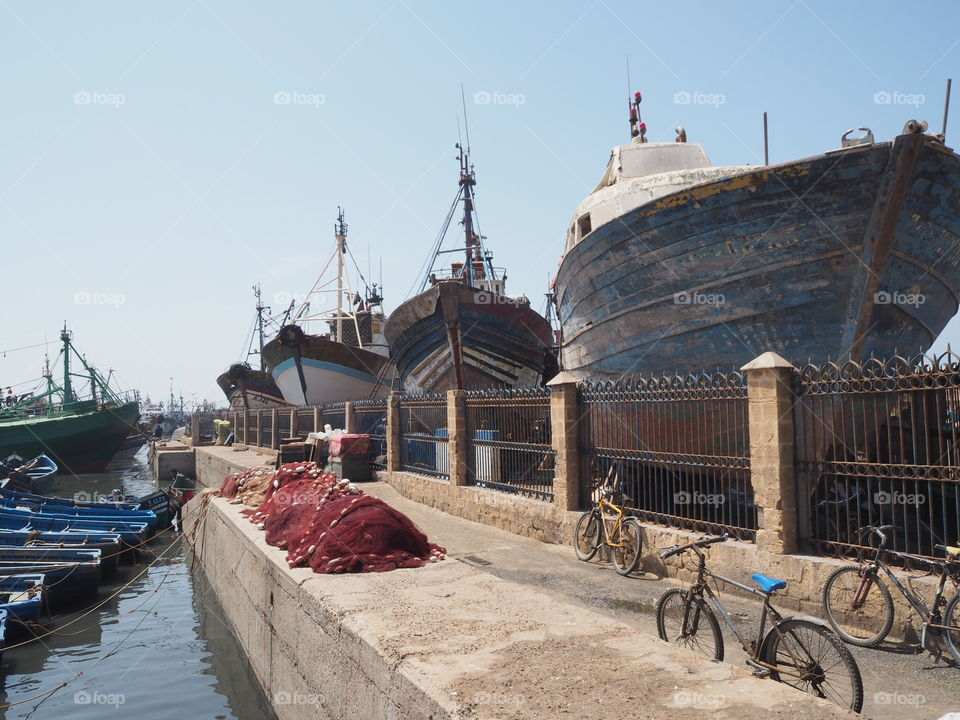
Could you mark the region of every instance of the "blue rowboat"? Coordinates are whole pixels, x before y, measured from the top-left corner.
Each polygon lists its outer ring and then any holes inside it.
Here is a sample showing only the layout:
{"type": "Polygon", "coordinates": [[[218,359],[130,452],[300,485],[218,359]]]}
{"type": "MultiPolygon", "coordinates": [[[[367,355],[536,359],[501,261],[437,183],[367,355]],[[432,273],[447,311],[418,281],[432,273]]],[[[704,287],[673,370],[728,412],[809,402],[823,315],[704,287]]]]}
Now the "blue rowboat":
{"type": "Polygon", "coordinates": [[[0,610],[0,662],[2,662],[3,655],[3,651],[5,647],[5,643],[4,638],[6,634],[7,626],[7,614],[5,610],[0,610]]]}
{"type": "Polygon", "coordinates": [[[43,574],[44,584],[47,589],[50,607],[55,609],[67,607],[91,601],[96,598],[101,580],[100,559],[100,550],[84,549],[71,551],[61,559],[38,560],[28,559],[19,560],[6,558],[0,559],[0,578],[28,574],[43,574]]]}
{"type": "Polygon", "coordinates": [[[0,550],[8,548],[48,549],[95,549],[101,551],[101,570],[105,577],[114,576],[118,570],[121,557],[129,555],[122,543],[119,535],[112,533],[51,533],[0,530],[0,550]]]}
{"type": "Polygon", "coordinates": [[[12,455],[0,464],[0,478],[6,479],[9,487],[21,491],[41,494],[51,491],[54,487],[59,466],[45,454],[41,454],[26,462],[18,456],[12,455]]]}
{"type": "Polygon", "coordinates": [[[97,532],[117,533],[126,547],[135,548],[147,541],[148,526],[144,523],[134,523],[54,518],[37,513],[33,514],[20,511],[11,511],[0,508],[0,529],[28,531],[76,532],[80,533],[97,532]]]}
{"type": "Polygon", "coordinates": [[[43,611],[44,591],[44,574],[25,574],[0,578],[0,608],[7,613],[8,624],[6,630],[10,636],[15,635],[18,629],[23,629],[25,623],[39,621],[43,611]]]}
{"type": "Polygon", "coordinates": [[[77,508],[62,506],[56,506],[38,505],[0,498],[0,508],[17,512],[25,512],[55,517],[97,520],[114,520],[122,522],[141,522],[146,524],[152,529],[158,527],[158,519],[155,513],[149,510],[116,510],[109,508],[100,509],[94,508],[77,508]]]}
{"type": "Polygon", "coordinates": [[[7,486],[0,483],[0,498],[19,501],[26,503],[59,507],[83,507],[101,509],[129,510],[148,509],[153,508],[142,508],[139,502],[110,502],[102,500],[98,502],[92,502],[76,501],[72,499],[59,497],[51,497],[14,490],[7,486]]]}

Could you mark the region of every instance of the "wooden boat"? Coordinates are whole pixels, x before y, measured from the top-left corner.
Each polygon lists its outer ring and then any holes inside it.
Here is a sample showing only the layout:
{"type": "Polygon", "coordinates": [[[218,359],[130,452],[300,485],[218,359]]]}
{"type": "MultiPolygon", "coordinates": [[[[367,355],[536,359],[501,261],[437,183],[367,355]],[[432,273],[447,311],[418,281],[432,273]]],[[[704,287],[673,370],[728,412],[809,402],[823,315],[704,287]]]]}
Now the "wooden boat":
{"type": "MultiPolygon", "coordinates": [[[[455,389],[540,385],[557,371],[553,350],[553,332],[547,320],[531,308],[527,298],[512,298],[505,295],[506,272],[492,265],[492,254],[484,248],[481,237],[475,230],[473,195],[475,175],[467,153],[458,144],[460,168],[459,190],[454,204],[463,201],[464,261],[453,263],[448,271],[428,271],[420,293],[397,307],[388,320],[385,331],[392,359],[407,391],[432,393],[455,389]]],[[[439,255],[443,239],[453,213],[452,209],[434,253],[434,265],[439,255]]]]}
{"type": "Polygon", "coordinates": [[[138,502],[117,502],[102,500],[95,502],[77,501],[67,498],[40,495],[13,490],[4,485],[0,484],[0,497],[20,501],[24,503],[49,506],[70,507],[81,507],[104,508],[120,510],[134,510],[143,509],[138,502]]]}
{"type": "Polygon", "coordinates": [[[169,526],[173,514],[179,505],[166,490],[159,489],[141,497],[127,496],[121,502],[109,496],[101,497],[97,502],[82,501],[52,496],[51,497],[9,490],[0,480],[0,497],[15,501],[19,504],[46,508],[51,512],[58,512],[57,507],[78,508],[89,508],[97,510],[142,511],[151,510],[157,517],[158,527],[163,528],[169,526]]]}
{"type": "Polygon", "coordinates": [[[3,634],[8,638],[23,633],[26,629],[25,623],[35,623],[39,621],[45,609],[45,576],[41,574],[26,574],[4,577],[0,577],[0,610],[6,611],[8,624],[3,634]]]}
{"type": "Polygon", "coordinates": [[[89,549],[72,551],[61,560],[9,559],[8,549],[0,548],[0,577],[9,576],[40,574],[44,576],[44,584],[48,590],[49,605],[53,609],[59,609],[86,602],[96,597],[101,579],[100,558],[100,551],[89,549]]]}
{"type": "Polygon", "coordinates": [[[120,536],[114,533],[53,533],[0,530],[0,549],[13,548],[23,548],[41,551],[49,549],[55,550],[95,549],[101,551],[101,569],[105,577],[113,576],[117,573],[121,559],[129,556],[121,542],[120,536]]]}
{"type": "Polygon", "coordinates": [[[942,136],[926,134],[926,123],[910,121],[892,142],[875,142],[872,133],[856,140],[842,139],[842,147],[810,158],[760,167],[713,167],[699,145],[688,143],[681,127],[676,143],[647,143],[640,132],[631,144],[614,148],[608,167],[596,189],[578,206],[568,232],[555,293],[562,330],[562,366],[577,377],[687,372],[702,369],[734,370],[770,350],[794,363],[855,360],[926,351],[957,310],[960,296],[960,157],[944,145],[942,136]]]}
{"type": "Polygon", "coordinates": [[[140,548],[148,539],[148,526],[144,523],[127,523],[108,521],[99,521],[71,518],[55,518],[37,513],[33,514],[0,509],[0,529],[49,532],[75,532],[80,533],[99,532],[114,533],[119,535],[126,548],[140,548]]]}
{"type": "Polygon", "coordinates": [[[336,244],[320,275],[290,323],[282,327],[275,338],[263,347],[262,356],[286,402],[292,405],[315,405],[355,399],[382,397],[388,394],[395,380],[395,373],[383,333],[385,317],[381,307],[383,301],[376,284],[366,287],[363,299],[352,287],[345,259],[348,255],[347,232],[343,211],[339,210],[335,232],[336,244]],[[304,330],[320,325],[319,332],[308,333],[304,330]]]}
{"type": "Polygon", "coordinates": [[[107,507],[101,508],[39,505],[22,501],[0,497],[0,509],[8,511],[39,515],[53,518],[94,520],[99,521],[134,522],[146,524],[150,529],[157,529],[159,522],[156,514],[148,510],[118,510],[107,507]]]}
{"type": "Polygon", "coordinates": [[[41,454],[31,460],[24,462],[22,458],[16,455],[12,455],[0,463],[0,481],[13,489],[25,492],[41,494],[52,491],[55,485],[58,468],[57,464],[45,454],[41,454]]]}

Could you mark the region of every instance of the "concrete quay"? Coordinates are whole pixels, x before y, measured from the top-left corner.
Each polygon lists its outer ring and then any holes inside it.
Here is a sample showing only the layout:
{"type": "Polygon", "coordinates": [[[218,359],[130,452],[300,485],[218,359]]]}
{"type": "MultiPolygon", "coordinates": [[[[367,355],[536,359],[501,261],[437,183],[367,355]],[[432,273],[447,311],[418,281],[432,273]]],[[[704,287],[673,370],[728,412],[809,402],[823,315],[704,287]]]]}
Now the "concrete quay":
{"type": "MultiPolygon", "coordinates": [[[[753,677],[743,666],[714,662],[666,643],[618,619],[553,592],[498,577],[483,568],[483,559],[451,550],[447,560],[418,569],[376,574],[326,576],[287,567],[283,551],[265,544],[262,532],[240,515],[240,507],[218,498],[200,498],[185,506],[185,533],[251,663],[253,670],[281,720],[292,718],[556,718],[582,716],[597,718],[790,718],[803,719],[854,717],[851,713],[777,683],[753,677]]],[[[219,485],[223,466],[235,471],[262,463],[264,458],[226,448],[196,448],[196,466],[201,485],[219,485]]],[[[446,515],[447,528],[440,533],[418,512],[414,518],[435,542],[466,541],[473,523],[446,515]]],[[[391,488],[375,482],[364,488],[393,502],[406,512],[411,502],[400,498],[391,488]]]]}

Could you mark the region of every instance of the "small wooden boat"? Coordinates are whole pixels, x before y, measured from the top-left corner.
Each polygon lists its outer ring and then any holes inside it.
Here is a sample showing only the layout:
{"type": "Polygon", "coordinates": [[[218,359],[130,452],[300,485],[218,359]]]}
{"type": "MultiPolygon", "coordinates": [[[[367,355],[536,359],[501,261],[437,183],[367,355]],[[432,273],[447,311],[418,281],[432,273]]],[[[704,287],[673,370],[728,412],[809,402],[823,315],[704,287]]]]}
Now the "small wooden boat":
{"type": "Polygon", "coordinates": [[[5,610],[1,610],[0,613],[0,662],[2,662],[3,656],[3,651],[5,648],[5,642],[4,638],[7,631],[7,614],[5,610]]]}
{"type": "MultiPolygon", "coordinates": [[[[0,479],[0,497],[27,502],[52,506],[75,507],[111,508],[121,510],[132,510],[143,509],[138,502],[115,502],[104,500],[96,502],[89,502],[77,501],[67,498],[39,495],[12,489],[0,479]]],[[[150,498],[152,494],[144,497],[150,498]]]]}
{"type": "Polygon", "coordinates": [[[20,560],[14,558],[10,560],[7,552],[0,549],[3,557],[0,561],[0,576],[15,576],[27,574],[41,574],[45,577],[44,584],[48,589],[49,604],[52,609],[69,607],[95,599],[99,590],[101,578],[100,558],[101,554],[99,550],[73,550],[64,554],[63,559],[35,560],[27,558],[20,560]]]}
{"type": "Polygon", "coordinates": [[[17,634],[26,628],[25,623],[39,622],[44,609],[44,590],[45,576],[41,574],[25,574],[0,578],[0,610],[6,613],[7,625],[4,635],[9,637],[17,634]]]}
{"type": "Polygon", "coordinates": [[[32,532],[0,530],[0,552],[7,549],[29,549],[41,551],[48,549],[76,550],[81,549],[95,549],[101,551],[101,569],[104,577],[112,577],[118,572],[120,559],[131,557],[122,543],[119,535],[112,533],[54,533],[32,532]]]}
{"type": "Polygon", "coordinates": [[[146,523],[152,530],[158,526],[158,518],[154,512],[147,510],[117,510],[107,507],[101,508],[78,508],[63,506],[40,505],[32,502],[12,500],[7,498],[0,497],[0,509],[31,514],[36,514],[59,518],[72,518],[102,521],[107,520],[123,522],[137,522],[146,523]]]}
{"type": "Polygon", "coordinates": [[[31,530],[62,532],[68,531],[81,533],[96,532],[117,533],[126,547],[134,548],[142,545],[148,540],[148,527],[145,523],[131,522],[99,521],[71,518],[66,519],[47,516],[37,513],[32,514],[19,511],[10,511],[6,509],[0,509],[0,529],[33,531],[31,530]]]}
{"type": "Polygon", "coordinates": [[[0,478],[5,479],[7,486],[20,491],[41,494],[52,491],[55,485],[57,473],[59,469],[56,463],[45,454],[41,454],[26,462],[17,455],[11,455],[0,463],[0,478]]]}

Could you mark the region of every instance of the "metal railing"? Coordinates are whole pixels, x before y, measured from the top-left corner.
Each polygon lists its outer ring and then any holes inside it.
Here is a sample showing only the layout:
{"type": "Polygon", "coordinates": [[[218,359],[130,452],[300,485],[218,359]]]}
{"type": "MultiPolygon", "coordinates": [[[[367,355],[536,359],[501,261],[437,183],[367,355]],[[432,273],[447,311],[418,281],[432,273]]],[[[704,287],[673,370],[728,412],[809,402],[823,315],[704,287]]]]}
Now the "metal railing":
{"type": "Polygon", "coordinates": [[[371,467],[382,470],[386,468],[387,451],[387,398],[381,399],[357,401],[353,404],[356,417],[357,429],[359,433],[369,435],[371,444],[370,461],[371,467]]]}
{"type": "Polygon", "coordinates": [[[863,363],[808,365],[795,374],[796,465],[800,537],[809,551],[835,556],[862,557],[867,551],[868,538],[856,534],[865,525],[892,524],[900,530],[891,536],[890,550],[935,557],[934,544],[956,545],[960,535],[960,357],[950,352],[938,356],[895,357],[885,361],[871,359],[863,363]]]}
{"type": "Polygon", "coordinates": [[[555,451],[552,445],[549,390],[540,388],[480,390],[466,392],[467,456],[468,460],[467,483],[480,487],[552,501],[555,451]]]}
{"type": "Polygon", "coordinates": [[[605,483],[614,487],[629,513],[649,523],[707,533],[728,532],[741,540],[756,540],[757,516],[750,477],[748,408],[746,383],[740,372],[716,373],[681,376],[639,377],[618,381],[585,382],[580,385],[581,415],[578,427],[584,470],[581,474],[581,504],[585,509],[599,498],[599,487],[605,483]]]}
{"type": "Polygon", "coordinates": [[[402,469],[411,472],[449,479],[450,463],[447,424],[447,409],[446,396],[442,394],[400,395],[399,400],[400,430],[400,463],[402,469]]]}
{"type": "Polygon", "coordinates": [[[332,429],[345,429],[346,424],[345,409],[345,404],[343,401],[324,404],[321,409],[318,431],[323,430],[328,423],[332,429]]]}

